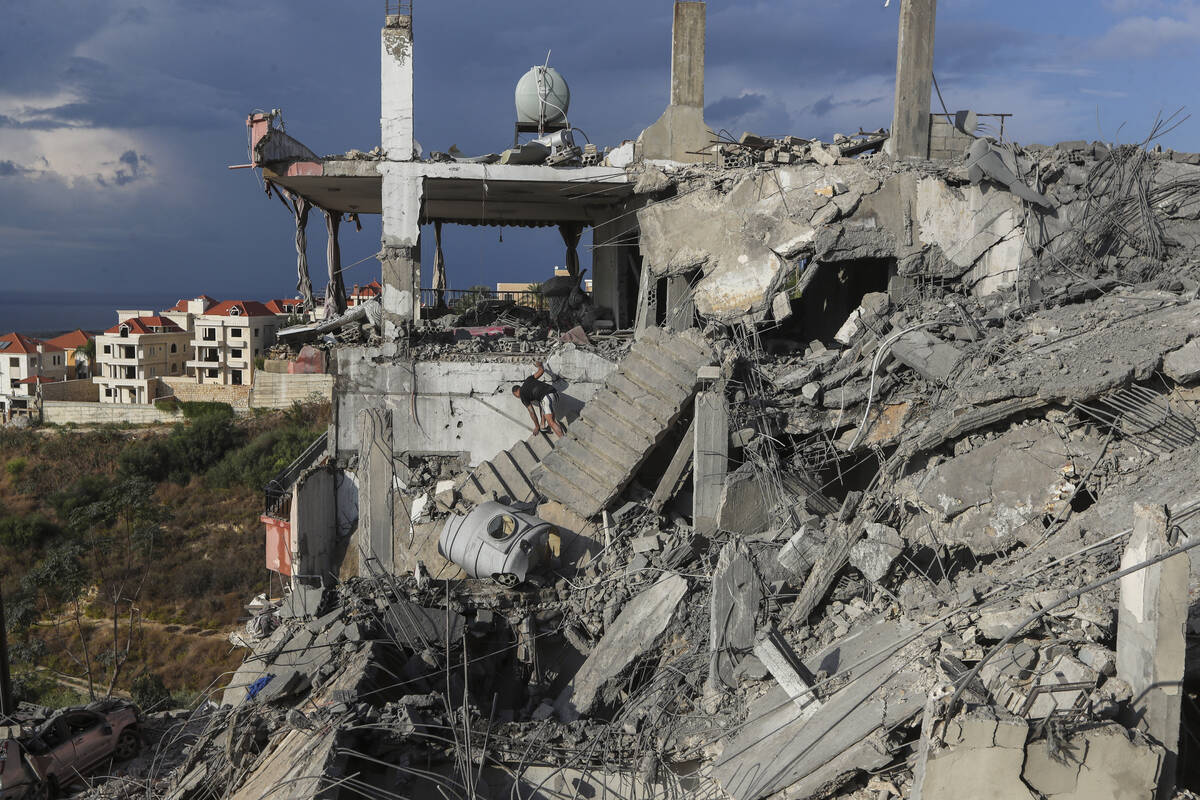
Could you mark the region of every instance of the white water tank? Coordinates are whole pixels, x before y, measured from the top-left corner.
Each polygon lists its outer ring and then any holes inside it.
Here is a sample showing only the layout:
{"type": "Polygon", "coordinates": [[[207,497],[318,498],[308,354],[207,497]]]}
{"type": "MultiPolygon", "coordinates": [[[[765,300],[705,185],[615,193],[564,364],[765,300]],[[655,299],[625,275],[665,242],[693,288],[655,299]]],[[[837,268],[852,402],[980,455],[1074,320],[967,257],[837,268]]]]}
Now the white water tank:
{"type": "Polygon", "coordinates": [[[547,66],[533,66],[518,82],[515,93],[518,126],[543,127],[561,127],[566,125],[570,99],[570,92],[566,81],[558,71],[547,66]]]}

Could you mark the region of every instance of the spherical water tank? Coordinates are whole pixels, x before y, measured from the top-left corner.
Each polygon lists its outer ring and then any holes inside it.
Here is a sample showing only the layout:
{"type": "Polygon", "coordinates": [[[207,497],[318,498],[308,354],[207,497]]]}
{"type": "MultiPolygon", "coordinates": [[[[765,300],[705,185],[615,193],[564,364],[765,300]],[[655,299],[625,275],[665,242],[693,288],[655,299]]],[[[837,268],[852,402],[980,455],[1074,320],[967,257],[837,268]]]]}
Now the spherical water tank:
{"type": "Polygon", "coordinates": [[[536,126],[541,122],[553,126],[566,124],[570,98],[569,88],[565,80],[558,71],[553,68],[542,66],[534,66],[518,82],[515,93],[515,98],[518,124],[536,126]]]}

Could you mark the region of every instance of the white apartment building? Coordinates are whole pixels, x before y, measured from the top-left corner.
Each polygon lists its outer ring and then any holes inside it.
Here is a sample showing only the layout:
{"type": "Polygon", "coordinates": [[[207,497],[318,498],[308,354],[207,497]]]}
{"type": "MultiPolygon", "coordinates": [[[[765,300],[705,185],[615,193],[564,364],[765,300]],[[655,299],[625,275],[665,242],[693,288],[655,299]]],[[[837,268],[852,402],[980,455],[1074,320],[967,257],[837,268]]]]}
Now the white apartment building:
{"type": "Polygon", "coordinates": [[[276,330],[282,325],[281,319],[260,301],[225,301],[215,304],[194,318],[194,326],[190,343],[191,357],[186,363],[189,373],[194,372],[197,383],[240,386],[252,384],[256,358],[264,356],[267,348],[274,343],[276,330]]]}
{"type": "Polygon", "coordinates": [[[163,316],[146,315],[124,319],[96,339],[96,367],[93,382],[98,385],[100,403],[149,404],[155,400],[157,378],[182,377],[185,373],[185,366],[189,353],[190,333],[171,320],[163,316]]]}
{"type": "Polygon", "coordinates": [[[15,414],[29,413],[32,399],[36,397],[38,384],[65,380],[67,372],[66,354],[63,348],[14,332],[0,336],[0,416],[6,419],[15,414]]]}

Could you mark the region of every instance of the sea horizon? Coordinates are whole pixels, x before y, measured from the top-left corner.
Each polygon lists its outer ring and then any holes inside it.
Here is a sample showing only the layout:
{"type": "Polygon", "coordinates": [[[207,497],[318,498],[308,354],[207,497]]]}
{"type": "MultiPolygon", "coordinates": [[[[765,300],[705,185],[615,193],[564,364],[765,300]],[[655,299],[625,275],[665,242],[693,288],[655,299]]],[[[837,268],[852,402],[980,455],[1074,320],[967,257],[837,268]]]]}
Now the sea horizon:
{"type": "MultiPolygon", "coordinates": [[[[15,331],[36,338],[46,338],[79,328],[89,332],[101,332],[118,324],[116,309],[143,309],[159,313],[172,307],[187,293],[171,292],[97,292],[50,290],[0,292],[0,335],[15,331]]],[[[254,294],[246,293],[246,299],[260,299],[254,294]]]]}

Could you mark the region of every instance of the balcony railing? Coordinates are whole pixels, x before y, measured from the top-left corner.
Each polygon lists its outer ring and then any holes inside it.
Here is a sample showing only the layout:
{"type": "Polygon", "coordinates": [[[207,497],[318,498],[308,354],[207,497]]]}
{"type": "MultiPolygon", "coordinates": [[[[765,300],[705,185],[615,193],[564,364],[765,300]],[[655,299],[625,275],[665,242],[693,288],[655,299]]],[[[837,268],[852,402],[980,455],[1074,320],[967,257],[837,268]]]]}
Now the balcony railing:
{"type": "Polygon", "coordinates": [[[503,291],[499,292],[489,289],[445,290],[421,289],[421,307],[433,309],[443,307],[460,314],[484,302],[508,303],[538,310],[546,310],[548,306],[547,298],[539,291],[503,291]]]}
{"type": "Polygon", "coordinates": [[[299,456],[286,468],[267,483],[264,489],[264,497],[265,515],[277,519],[290,520],[290,508],[294,485],[302,473],[316,463],[326,452],[328,444],[328,434],[322,434],[299,456]]]}

